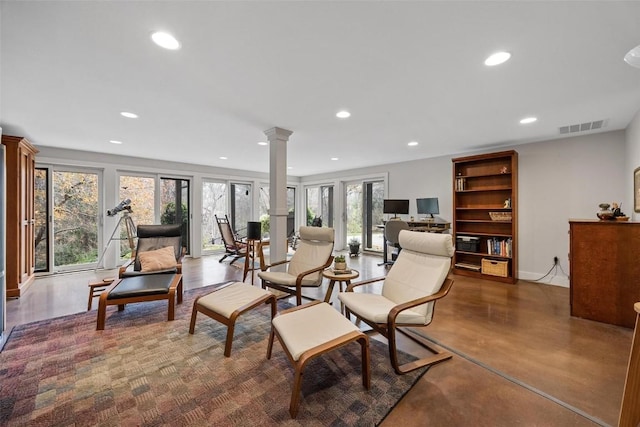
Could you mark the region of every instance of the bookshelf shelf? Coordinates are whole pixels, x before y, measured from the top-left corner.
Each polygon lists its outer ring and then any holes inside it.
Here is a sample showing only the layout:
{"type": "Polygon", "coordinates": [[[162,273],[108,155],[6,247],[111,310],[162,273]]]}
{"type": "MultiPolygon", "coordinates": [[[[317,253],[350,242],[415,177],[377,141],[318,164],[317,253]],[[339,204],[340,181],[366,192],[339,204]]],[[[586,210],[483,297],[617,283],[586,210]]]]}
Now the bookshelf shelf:
{"type": "Polygon", "coordinates": [[[468,245],[456,245],[464,250],[456,249],[453,262],[453,273],[510,283],[517,283],[517,151],[506,151],[451,159],[453,166],[453,237],[456,242],[472,239],[476,242],[476,251],[470,251],[468,245]],[[506,264],[506,276],[482,273],[483,260],[496,261],[502,265],[506,264]],[[492,220],[491,217],[507,217],[510,212],[511,220],[492,220]]]}

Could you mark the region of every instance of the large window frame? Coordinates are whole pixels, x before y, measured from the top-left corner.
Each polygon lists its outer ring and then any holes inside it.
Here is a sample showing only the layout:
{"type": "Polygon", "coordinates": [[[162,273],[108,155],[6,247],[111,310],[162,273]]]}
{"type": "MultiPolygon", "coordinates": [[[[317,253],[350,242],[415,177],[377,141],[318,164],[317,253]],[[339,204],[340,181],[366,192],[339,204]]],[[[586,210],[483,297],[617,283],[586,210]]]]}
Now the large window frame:
{"type": "Polygon", "coordinates": [[[37,163],[35,168],[45,172],[44,176],[46,189],[45,204],[47,210],[46,214],[39,213],[40,216],[44,216],[46,238],[41,240],[47,245],[46,252],[47,261],[45,266],[37,269],[37,273],[51,273],[86,270],[96,267],[104,246],[103,241],[104,228],[102,220],[103,201],[103,169],[99,168],[43,163],[37,163]],[[58,173],[85,174],[95,175],[95,201],[94,205],[95,213],[86,212],[90,215],[95,215],[95,248],[96,254],[95,261],[64,264],[57,265],[59,257],[56,259],[56,247],[67,244],[62,242],[56,243],[56,235],[61,231],[57,225],[61,220],[56,221],[56,216],[54,212],[56,208],[56,180],[54,175],[58,173]]]}

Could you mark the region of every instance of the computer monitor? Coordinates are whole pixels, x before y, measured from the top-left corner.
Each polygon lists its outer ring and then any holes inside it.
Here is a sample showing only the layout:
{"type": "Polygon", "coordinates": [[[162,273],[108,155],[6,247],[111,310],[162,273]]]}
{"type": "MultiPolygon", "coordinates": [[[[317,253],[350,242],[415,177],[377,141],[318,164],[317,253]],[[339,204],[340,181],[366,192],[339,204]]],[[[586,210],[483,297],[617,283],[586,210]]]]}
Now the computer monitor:
{"type": "Polygon", "coordinates": [[[439,214],[439,210],[438,197],[434,198],[420,198],[416,199],[418,215],[428,215],[432,219],[434,218],[434,214],[439,214]]]}
{"type": "Polygon", "coordinates": [[[399,199],[383,199],[383,214],[393,214],[395,218],[400,214],[409,214],[409,200],[399,199]]]}

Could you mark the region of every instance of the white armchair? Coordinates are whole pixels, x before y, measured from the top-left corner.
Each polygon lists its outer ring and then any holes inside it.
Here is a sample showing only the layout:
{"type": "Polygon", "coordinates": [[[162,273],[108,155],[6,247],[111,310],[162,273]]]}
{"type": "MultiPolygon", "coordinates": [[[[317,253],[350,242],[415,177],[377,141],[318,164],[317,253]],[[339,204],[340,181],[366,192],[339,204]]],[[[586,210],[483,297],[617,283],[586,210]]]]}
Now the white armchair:
{"type": "Polygon", "coordinates": [[[440,350],[414,334],[398,327],[425,326],[431,322],[436,301],[448,293],[453,283],[448,277],[454,250],[451,234],[424,233],[402,230],[399,235],[399,242],[402,250],[386,277],[351,284],[344,293],[339,293],[339,298],[345,306],[347,318],[351,313],[388,339],[391,363],[396,373],[401,374],[451,358],[451,354],[440,350]],[[399,365],[396,346],[396,329],[430,350],[435,355],[425,358],[399,365]],[[354,292],[354,288],[376,282],[384,280],[381,294],[354,292]]]}
{"type": "Polygon", "coordinates": [[[331,265],[333,258],[332,254],[334,245],[334,229],[323,227],[300,227],[297,249],[290,260],[281,261],[266,265],[262,259],[261,264],[261,270],[258,274],[262,282],[262,288],[272,288],[296,296],[296,304],[301,305],[302,298],[314,300],[301,294],[303,287],[320,287],[323,279],[322,271],[331,265]],[[287,264],[287,271],[283,272],[277,271],[269,271],[272,266],[287,264]]]}

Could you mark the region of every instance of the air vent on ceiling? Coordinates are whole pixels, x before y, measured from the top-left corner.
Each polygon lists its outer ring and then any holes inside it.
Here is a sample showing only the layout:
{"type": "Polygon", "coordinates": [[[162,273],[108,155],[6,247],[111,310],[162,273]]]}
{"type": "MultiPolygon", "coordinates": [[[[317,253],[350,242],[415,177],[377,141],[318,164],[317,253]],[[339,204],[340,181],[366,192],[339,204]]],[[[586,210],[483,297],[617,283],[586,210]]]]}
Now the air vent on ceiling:
{"type": "Polygon", "coordinates": [[[605,120],[596,120],[598,121],[589,122],[578,124],[569,125],[560,127],[559,130],[560,134],[564,134],[588,131],[600,129],[606,125],[605,120]]]}

